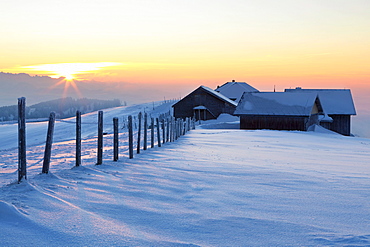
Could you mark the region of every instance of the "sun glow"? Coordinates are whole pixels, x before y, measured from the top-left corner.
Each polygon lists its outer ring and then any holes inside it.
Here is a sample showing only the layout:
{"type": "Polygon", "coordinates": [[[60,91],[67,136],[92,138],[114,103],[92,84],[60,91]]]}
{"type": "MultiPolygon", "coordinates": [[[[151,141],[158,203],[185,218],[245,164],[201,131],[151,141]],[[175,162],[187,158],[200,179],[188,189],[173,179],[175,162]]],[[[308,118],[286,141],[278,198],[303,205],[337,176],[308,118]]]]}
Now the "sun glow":
{"type": "Polygon", "coordinates": [[[63,77],[67,80],[80,79],[85,79],[78,76],[82,74],[87,74],[91,73],[96,72],[106,67],[117,66],[122,65],[122,63],[108,62],[100,62],[98,63],[66,63],[50,64],[46,64],[27,66],[23,66],[20,68],[26,70],[31,71],[42,74],[45,74],[53,78],[59,78],[63,77]]]}

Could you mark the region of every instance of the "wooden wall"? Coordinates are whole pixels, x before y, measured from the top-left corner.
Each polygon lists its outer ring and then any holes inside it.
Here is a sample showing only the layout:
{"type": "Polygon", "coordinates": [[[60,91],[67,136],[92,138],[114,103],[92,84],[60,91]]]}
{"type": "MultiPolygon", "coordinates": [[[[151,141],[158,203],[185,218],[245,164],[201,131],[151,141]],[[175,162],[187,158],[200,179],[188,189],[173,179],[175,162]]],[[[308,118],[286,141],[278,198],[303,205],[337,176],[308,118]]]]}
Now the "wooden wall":
{"type": "Polygon", "coordinates": [[[343,135],[350,136],[351,126],[350,127],[351,116],[349,115],[329,115],[333,120],[333,121],[330,125],[330,130],[339,133],[343,135]]]}
{"type": "Polygon", "coordinates": [[[253,115],[255,116],[247,115],[240,115],[240,129],[261,129],[284,130],[295,130],[306,131],[306,124],[308,120],[308,117],[304,117],[274,116],[265,116],[253,115]]]}
{"type": "Polygon", "coordinates": [[[207,118],[212,119],[216,118],[222,113],[233,114],[235,110],[236,106],[233,105],[218,98],[202,88],[199,88],[194,91],[178,102],[173,106],[174,110],[174,118],[180,118],[193,117],[194,113],[194,107],[199,106],[205,106],[210,112],[207,113],[207,118]]]}

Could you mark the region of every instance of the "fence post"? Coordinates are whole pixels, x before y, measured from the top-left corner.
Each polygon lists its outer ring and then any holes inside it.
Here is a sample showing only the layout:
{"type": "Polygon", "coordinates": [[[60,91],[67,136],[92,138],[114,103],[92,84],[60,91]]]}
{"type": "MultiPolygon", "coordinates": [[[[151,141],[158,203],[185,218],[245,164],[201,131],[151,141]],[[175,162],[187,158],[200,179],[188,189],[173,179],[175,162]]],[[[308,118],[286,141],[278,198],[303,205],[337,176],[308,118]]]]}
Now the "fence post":
{"type": "Polygon", "coordinates": [[[25,114],[26,98],[22,97],[23,98],[18,98],[18,183],[20,183],[23,177],[27,180],[26,171],[26,127],[25,114]]]}
{"type": "Polygon", "coordinates": [[[180,119],[177,119],[176,124],[176,141],[180,136],[180,119]]]}
{"type": "Polygon", "coordinates": [[[183,123],[184,129],[183,131],[184,135],[185,135],[187,131],[187,126],[188,118],[185,118],[184,123],[183,121],[184,125],[183,123]]]}
{"type": "Polygon", "coordinates": [[[173,118],[170,116],[169,120],[170,124],[170,132],[169,141],[172,142],[173,142],[173,118]]]}
{"type": "Polygon", "coordinates": [[[160,130],[159,121],[158,117],[157,119],[156,117],[157,131],[158,145],[158,147],[161,147],[160,130]]]}
{"type": "Polygon", "coordinates": [[[147,113],[145,113],[144,116],[144,137],[143,150],[147,150],[147,131],[148,127],[147,120],[147,113]]]}
{"type": "Polygon", "coordinates": [[[128,117],[128,125],[129,141],[129,158],[132,159],[133,157],[133,130],[132,117],[130,114],[128,117]]]}
{"type": "Polygon", "coordinates": [[[114,118],[113,119],[114,136],[113,142],[114,140],[114,146],[113,144],[114,148],[113,149],[114,153],[114,157],[113,159],[114,161],[118,161],[119,157],[119,143],[118,126],[118,118],[116,117],[114,118]]]}
{"type": "Polygon", "coordinates": [[[174,132],[174,136],[173,139],[174,141],[177,140],[177,120],[175,117],[173,124],[174,131],[173,129],[174,132]]]}
{"type": "Polygon", "coordinates": [[[97,157],[97,161],[96,165],[100,165],[102,164],[103,148],[103,111],[99,111],[98,114],[98,140],[97,157]]]}
{"type": "Polygon", "coordinates": [[[151,148],[154,148],[154,120],[155,119],[151,118],[151,148]]]}
{"type": "Polygon", "coordinates": [[[170,117],[167,117],[167,127],[166,138],[166,142],[167,142],[171,141],[169,140],[170,130],[170,117]]]}
{"type": "Polygon", "coordinates": [[[165,120],[163,116],[161,123],[162,121],[162,126],[163,140],[163,144],[164,144],[166,140],[165,131],[165,120]]]}
{"type": "Polygon", "coordinates": [[[182,135],[185,135],[186,131],[186,120],[182,119],[181,124],[182,131],[182,135]]]}
{"type": "Polygon", "coordinates": [[[137,154],[141,153],[140,152],[140,148],[141,136],[141,128],[142,114],[143,113],[139,112],[138,117],[138,131],[137,146],[137,154]]]}
{"type": "Polygon", "coordinates": [[[42,173],[47,173],[49,172],[50,164],[51,153],[53,138],[54,129],[55,119],[55,112],[51,112],[49,118],[47,136],[45,148],[43,164],[42,173]]]}
{"type": "Polygon", "coordinates": [[[81,113],[80,111],[76,111],[76,164],[74,165],[79,166],[81,165],[81,113]]]}

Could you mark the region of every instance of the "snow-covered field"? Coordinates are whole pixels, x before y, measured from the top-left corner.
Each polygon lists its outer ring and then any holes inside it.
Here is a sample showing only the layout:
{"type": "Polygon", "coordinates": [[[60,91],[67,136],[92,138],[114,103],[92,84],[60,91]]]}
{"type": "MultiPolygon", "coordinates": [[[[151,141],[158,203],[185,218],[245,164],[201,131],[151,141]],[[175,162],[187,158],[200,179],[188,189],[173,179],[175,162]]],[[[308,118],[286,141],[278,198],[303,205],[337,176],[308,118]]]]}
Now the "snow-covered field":
{"type": "MultiPolygon", "coordinates": [[[[16,125],[0,125],[0,246],[370,246],[370,139],[312,132],[262,131],[239,130],[236,122],[224,116],[217,121],[207,121],[176,141],[143,152],[131,160],[127,158],[127,134],[122,129],[121,140],[121,156],[118,162],[112,162],[112,149],[111,122],[113,117],[122,117],[145,110],[152,112],[152,104],[117,108],[105,111],[105,135],[104,163],[96,167],[96,112],[83,116],[83,166],[74,168],[74,128],[73,119],[56,122],[55,137],[52,154],[51,174],[40,174],[41,170],[47,123],[32,123],[27,125],[28,141],[28,179],[20,184],[16,183],[17,173],[17,140],[16,125]]],[[[155,108],[153,115],[167,111],[168,104],[155,108]]]]}

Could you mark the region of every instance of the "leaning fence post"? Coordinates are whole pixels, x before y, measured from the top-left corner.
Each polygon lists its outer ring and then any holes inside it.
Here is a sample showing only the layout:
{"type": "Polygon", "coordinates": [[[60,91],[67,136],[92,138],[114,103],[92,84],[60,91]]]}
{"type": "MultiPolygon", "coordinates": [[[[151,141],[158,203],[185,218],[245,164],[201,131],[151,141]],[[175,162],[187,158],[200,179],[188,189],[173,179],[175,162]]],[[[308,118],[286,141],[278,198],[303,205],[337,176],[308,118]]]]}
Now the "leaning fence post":
{"type": "Polygon", "coordinates": [[[158,147],[161,147],[160,130],[159,121],[158,117],[157,119],[156,117],[157,131],[158,145],[158,147]]]}
{"type": "Polygon", "coordinates": [[[138,132],[137,147],[137,154],[141,153],[140,152],[140,148],[141,136],[141,128],[142,114],[143,113],[139,112],[138,117],[138,132]]]}
{"type": "Polygon", "coordinates": [[[96,165],[100,165],[102,164],[103,148],[103,111],[99,111],[98,114],[98,140],[97,157],[97,161],[96,165]]]}
{"type": "Polygon", "coordinates": [[[182,135],[185,135],[186,131],[186,120],[182,119],[181,124],[182,131],[182,135]]]}
{"type": "Polygon", "coordinates": [[[148,127],[147,120],[147,113],[145,113],[144,116],[144,137],[143,150],[147,150],[147,131],[148,127]]]}
{"type": "Polygon", "coordinates": [[[151,118],[151,148],[154,148],[154,120],[155,119],[151,118]]]}
{"type": "Polygon", "coordinates": [[[128,117],[128,125],[129,141],[129,158],[132,159],[133,157],[133,130],[132,117],[130,114],[128,117]]]}
{"type": "Polygon", "coordinates": [[[18,99],[18,183],[20,183],[23,177],[27,180],[26,171],[26,127],[25,114],[26,98],[23,97],[18,99]]]}
{"type": "Polygon", "coordinates": [[[114,144],[113,146],[114,156],[113,160],[116,161],[118,161],[119,157],[119,143],[118,126],[118,118],[116,117],[114,118],[113,119],[114,136],[113,140],[114,144]]]}
{"type": "Polygon", "coordinates": [[[45,148],[43,164],[42,173],[48,173],[49,171],[50,163],[51,153],[53,138],[54,129],[55,119],[55,112],[51,112],[49,118],[47,136],[45,148]]]}
{"type": "Polygon", "coordinates": [[[81,164],[81,113],[80,111],[76,111],[76,166],[80,166],[81,164]]]}

